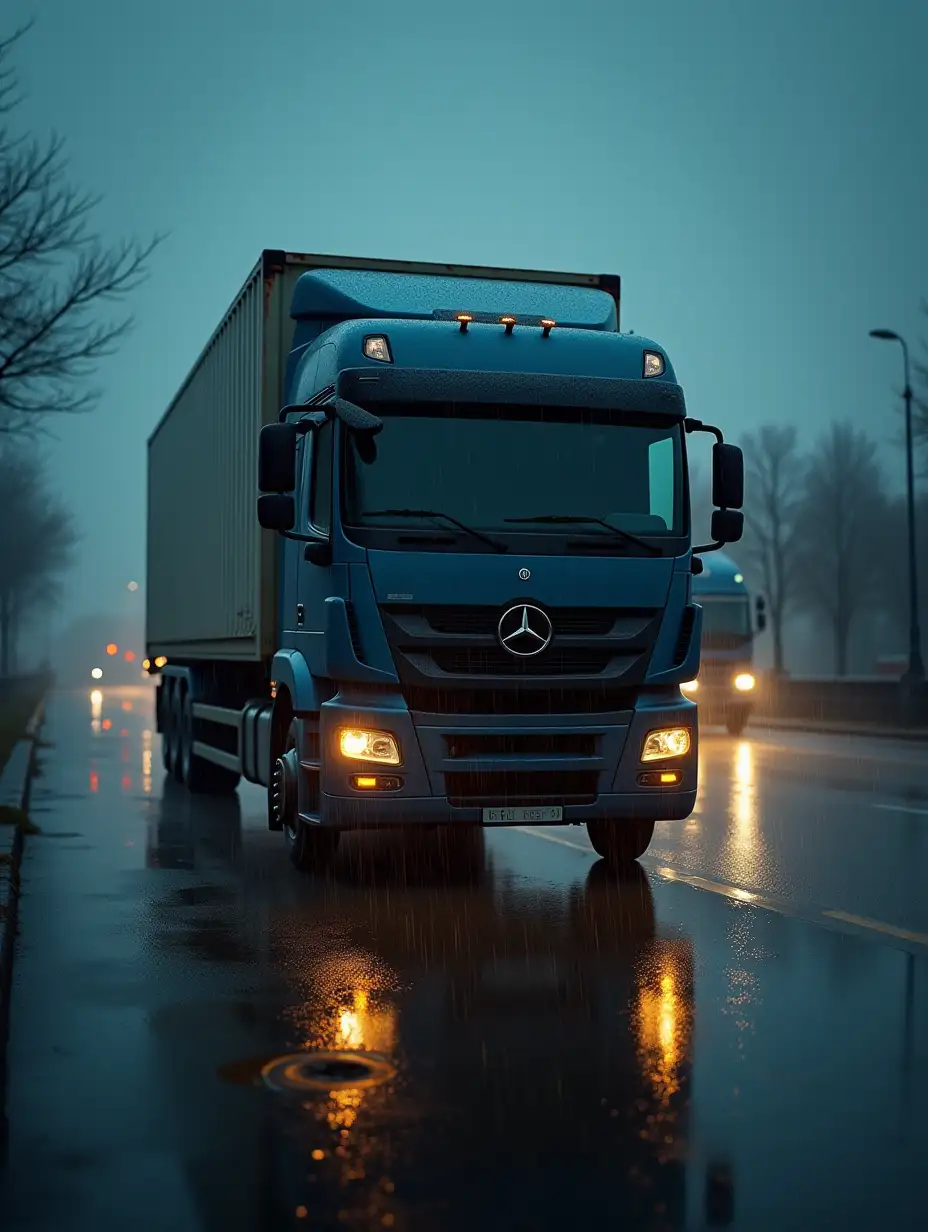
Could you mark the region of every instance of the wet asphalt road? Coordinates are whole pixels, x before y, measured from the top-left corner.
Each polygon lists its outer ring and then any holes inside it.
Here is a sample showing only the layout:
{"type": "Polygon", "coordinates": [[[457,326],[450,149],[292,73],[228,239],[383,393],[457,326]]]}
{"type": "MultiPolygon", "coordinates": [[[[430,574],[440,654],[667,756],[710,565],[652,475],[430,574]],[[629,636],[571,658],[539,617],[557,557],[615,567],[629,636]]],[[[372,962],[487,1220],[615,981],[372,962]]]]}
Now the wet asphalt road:
{"type": "Polygon", "coordinates": [[[193,800],[164,781],[148,692],[107,693],[95,721],[86,695],[55,698],[32,812],[44,832],[27,846],[10,1045],[9,1152],[2,1180],[0,1223],[5,1230],[270,1230],[295,1228],[559,1230],[587,1223],[626,1229],[914,1229],[924,1227],[928,1075],[928,757],[923,747],[827,736],[704,737],[701,799],[689,821],[662,824],[640,874],[618,882],[590,852],[583,829],[489,832],[452,871],[427,837],[407,848],[395,837],[354,836],[329,878],[303,878],[286,864],[280,836],[266,831],[262,793],[246,785],[232,800],[193,800]],[[330,1071],[317,1090],[298,1066],[259,1073],[273,1058],[320,1049],[371,1050],[383,1058],[383,1072],[330,1071]]]}

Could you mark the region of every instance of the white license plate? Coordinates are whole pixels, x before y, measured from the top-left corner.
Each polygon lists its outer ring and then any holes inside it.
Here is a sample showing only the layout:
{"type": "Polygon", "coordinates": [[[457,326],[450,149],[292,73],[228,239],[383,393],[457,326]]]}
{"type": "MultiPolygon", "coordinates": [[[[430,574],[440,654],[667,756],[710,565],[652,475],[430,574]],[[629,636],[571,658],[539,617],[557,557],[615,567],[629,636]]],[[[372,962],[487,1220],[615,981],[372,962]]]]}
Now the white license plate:
{"type": "Polygon", "coordinates": [[[484,824],[545,824],[563,821],[563,806],[545,806],[543,807],[510,807],[484,808],[482,811],[484,824]]]}

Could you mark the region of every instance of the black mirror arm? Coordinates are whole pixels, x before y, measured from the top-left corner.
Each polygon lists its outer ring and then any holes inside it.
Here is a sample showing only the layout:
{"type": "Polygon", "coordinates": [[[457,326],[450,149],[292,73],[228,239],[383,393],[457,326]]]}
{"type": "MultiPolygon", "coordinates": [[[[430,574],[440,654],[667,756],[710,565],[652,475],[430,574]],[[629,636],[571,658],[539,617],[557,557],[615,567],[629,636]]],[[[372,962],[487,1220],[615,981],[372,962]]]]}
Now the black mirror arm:
{"type": "Polygon", "coordinates": [[[693,555],[703,554],[721,549],[727,545],[723,542],[714,541],[706,545],[694,546],[691,550],[693,555]]]}
{"type": "Polygon", "coordinates": [[[330,543],[328,539],[317,535],[311,535],[287,530],[278,532],[282,537],[299,542],[317,544],[315,543],[324,544],[330,543]]]}
{"type": "Polygon", "coordinates": [[[706,424],[702,421],[692,418],[685,418],[683,422],[685,433],[702,432],[712,433],[719,444],[725,443],[721,430],[714,426],[706,424]]]}

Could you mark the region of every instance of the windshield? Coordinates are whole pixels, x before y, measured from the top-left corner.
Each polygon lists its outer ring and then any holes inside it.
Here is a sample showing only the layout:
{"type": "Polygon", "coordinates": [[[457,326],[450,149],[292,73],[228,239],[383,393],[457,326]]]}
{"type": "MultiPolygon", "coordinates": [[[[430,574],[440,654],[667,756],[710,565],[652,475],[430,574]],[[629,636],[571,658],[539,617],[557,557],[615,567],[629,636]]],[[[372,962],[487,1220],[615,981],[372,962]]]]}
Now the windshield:
{"type": "Polygon", "coordinates": [[[717,597],[697,596],[696,601],[703,607],[703,638],[714,637],[746,638],[752,634],[752,626],[749,602],[747,595],[728,597],[717,597]]]}
{"type": "MultiPolygon", "coordinates": [[[[354,437],[349,438],[346,467],[345,522],[353,526],[440,529],[433,517],[391,516],[381,511],[397,509],[440,512],[476,529],[506,535],[553,534],[621,541],[595,522],[600,520],[641,536],[683,535],[680,423],[577,408],[499,405],[427,404],[409,408],[377,404],[385,426],[376,439],[376,459],[363,462],[354,437]],[[570,519],[570,524],[552,529],[552,518],[570,519]]],[[[459,533],[445,520],[439,527],[444,535],[459,533]]]]}

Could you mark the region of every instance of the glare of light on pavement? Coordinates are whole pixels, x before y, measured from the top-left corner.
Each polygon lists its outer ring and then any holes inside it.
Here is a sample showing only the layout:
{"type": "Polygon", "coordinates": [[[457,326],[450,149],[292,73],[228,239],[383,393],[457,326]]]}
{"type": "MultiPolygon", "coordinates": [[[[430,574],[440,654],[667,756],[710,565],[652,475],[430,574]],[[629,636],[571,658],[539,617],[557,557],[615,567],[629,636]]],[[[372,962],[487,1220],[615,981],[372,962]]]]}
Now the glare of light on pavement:
{"type": "Polygon", "coordinates": [[[724,857],[725,861],[725,879],[735,883],[750,883],[755,876],[759,837],[758,806],[755,778],[754,747],[750,741],[742,740],[735,747],[730,774],[729,809],[730,830],[724,857]]]}
{"type": "Polygon", "coordinates": [[[89,790],[93,793],[98,792],[99,786],[99,777],[98,773],[95,769],[91,769],[89,784],[89,790]]]}
{"type": "Polygon", "coordinates": [[[638,992],[635,1019],[640,1063],[658,1098],[664,1104],[680,1089],[680,1070],[686,1055],[690,1026],[690,1009],[681,995],[683,972],[678,968],[671,950],[662,955],[655,977],[650,971],[645,974],[638,992]]]}
{"type": "Polygon", "coordinates": [[[152,789],[152,731],[147,729],[142,732],[142,789],[144,794],[150,794],[152,789]]]}

